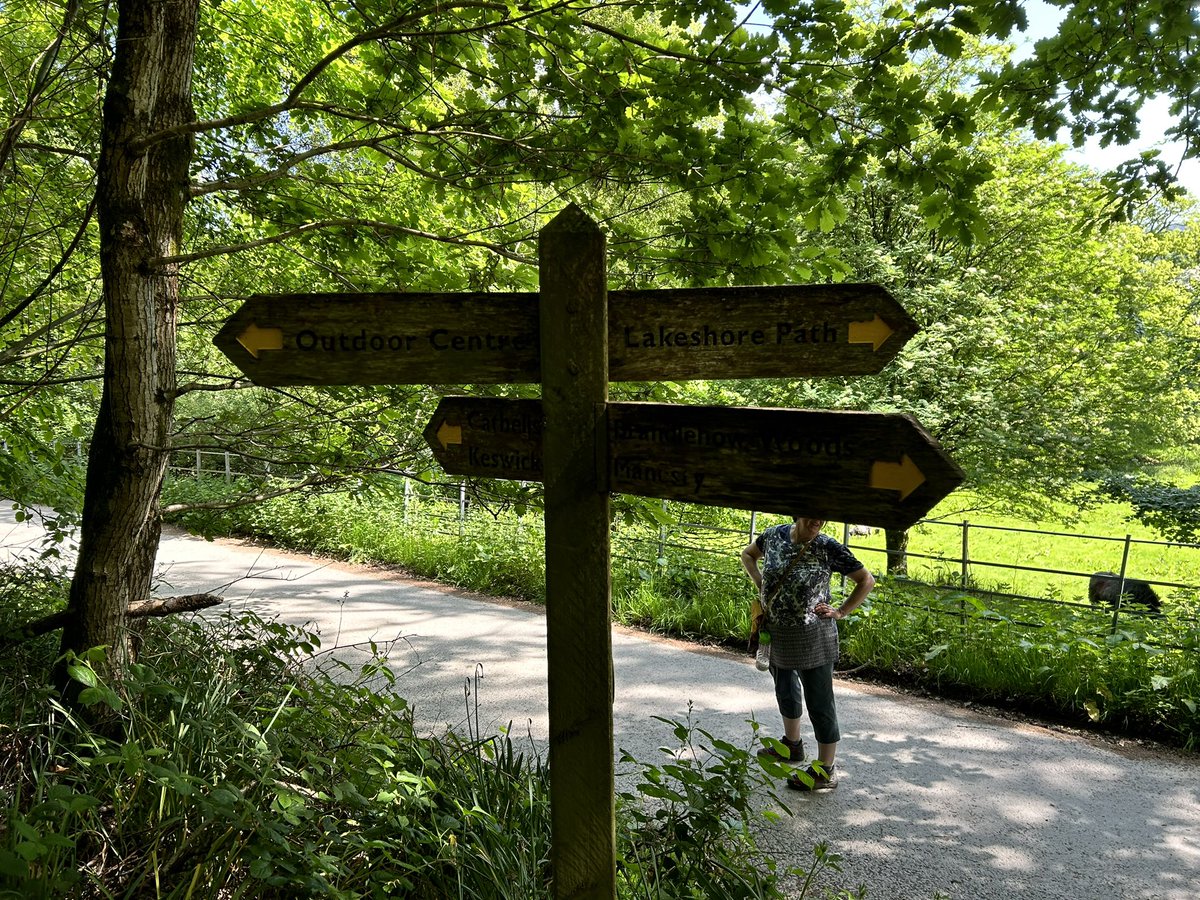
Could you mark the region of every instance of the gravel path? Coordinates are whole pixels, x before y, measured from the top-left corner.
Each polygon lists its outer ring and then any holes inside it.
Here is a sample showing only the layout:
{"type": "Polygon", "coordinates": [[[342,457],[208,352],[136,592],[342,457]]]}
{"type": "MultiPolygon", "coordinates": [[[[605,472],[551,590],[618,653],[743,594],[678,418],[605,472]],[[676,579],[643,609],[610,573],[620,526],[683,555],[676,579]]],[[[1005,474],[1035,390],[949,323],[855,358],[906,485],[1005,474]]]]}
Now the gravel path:
{"type": "MultiPolygon", "coordinates": [[[[825,840],[842,858],[843,874],[826,873],[820,884],[830,887],[868,886],[869,897],[893,900],[940,897],[971,900],[1005,897],[1194,900],[1200,896],[1200,758],[1134,741],[1106,741],[989,716],[972,709],[841,680],[837,688],[843,733],[837,790],[814,795],[780,791],[793,815],[764,831],[764,843],[782,863],[807,864],[814,844],[825,840]]],[[[483,598],[376,569],[332,563],[227,541],[209,542],[169,532],[159,552],[164,594],[207,590],[290,622],[317,622],[327,645],[400,638],[393,654],[401,692],[413,702],[419,729],[435,732],[447,726],[466,732],[469,710],[486,734],[508,725],[542,749],[547,734],[545,620],[536,608],[483,598]]],[[[766,723],[765,733],[774,735],[777,722],[768,678],[745,658],[615,628],[613,637],[616,744],[646,762],[664,761],[658,747],[674,743],[668,728],[652,716],[692,721],[716,736],[745,747],[751,740],[750,718],[766,723]]],[[[32,551],[36,530],[15,523],[8,503],[0,506],[0,558],[32,551]]]]}

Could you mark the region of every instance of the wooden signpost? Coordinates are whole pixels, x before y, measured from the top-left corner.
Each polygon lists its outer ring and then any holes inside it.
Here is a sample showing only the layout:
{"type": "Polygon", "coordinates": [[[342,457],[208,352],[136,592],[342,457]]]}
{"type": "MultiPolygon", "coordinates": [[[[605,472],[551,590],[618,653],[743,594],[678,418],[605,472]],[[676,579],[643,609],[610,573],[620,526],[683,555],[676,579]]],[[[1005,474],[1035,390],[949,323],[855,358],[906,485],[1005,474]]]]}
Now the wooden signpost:
{"type": "Polygon", "coordinates": [[[573,205],[548,224],[539,235],[539,278],[541,309],[545,557],[552,842],[551,849],[555,895],[564,898],[614,898],[616,885],[611,621],[609,496],[596,463],[596,447],[602,444],[602,415],[608,392],[606,340],[606,256],[604,235],[591,219],[573,205]]]}
{"type": "MultiPolygon", "coordinates": [[[[213,341],[254,383],[265,385],[320,385],[426,383],[464,384],[543,383],[539,295],[534,293],[392,294],[305,294],[252,296],[224,325],[213,341]]],[[[790,377],[873,374],[882,370],[917,331],[916,323],[884,288],[871,284],[612,291],[607,294],[607,361],[609,381],[790,377]]]]}
{"type": "Polygon", "coordinates": [[[542,382],[542,400],[443,398],[424,435],[447,472],[545,482],[546,571],[553,880],[556,898],[616,897],[610,585],[609,492],[620,492],[901,528],[911,525],[962,481],[962,473],[911,416],[776,409],[738,409],[607,402],[608,381],[849,375],[879,372],[918,328],[890,294],[874,284],[606,292],[605,241],[597,225],[572,204],[539,234],[539,293],[471,294],[260,295],[251,298],[228,320],[213,341],[250,379],[261,385],[486,384],[542,382]]]}
{"type": "MultiPolygon", "coordinates": [[[[605,470],[607,491],[711,505],[787,514],[807,511],[816,517],[893,529],[908,529],[962,482],[963,473],[913,417],[903,414],[674,405],[646,403],[607,403],[605,470]]],[[[425,438],[439,463],[448,474],[543,482],[542,405],[538,399],[443,397],[425,430],[425,438]]]]}

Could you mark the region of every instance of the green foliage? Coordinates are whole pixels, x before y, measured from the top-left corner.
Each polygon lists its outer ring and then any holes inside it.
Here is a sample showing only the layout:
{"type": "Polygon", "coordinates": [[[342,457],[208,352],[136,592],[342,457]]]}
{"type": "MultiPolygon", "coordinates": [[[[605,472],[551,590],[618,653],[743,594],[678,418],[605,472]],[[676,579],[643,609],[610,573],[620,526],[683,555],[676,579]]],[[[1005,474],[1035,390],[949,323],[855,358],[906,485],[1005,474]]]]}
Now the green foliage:
{"type": "MultiPolygon", "coordinates": [[[[151,627],[144,636],[143,656],[117,691],[100,681],[91,656],[70,662],[68,672],[83,686],[82,703],[104,703],[121,713],[119,734],[97,733],[45,696],[31,705],[54,713],[20,720],[6,742],[15,764],[5,783],[9,823],[0,857],[4,883],[30,897],[80,892],[89,882],[119,896],[136,896],[154,884],[167,896],[214,896],[231,887],[263,896],[348,896],[336,885],[358,879],[368,892],[402,884],[411,877],[405,866],[371,868],[394,844],[433,847],[426,862],[433,873],[454,871],[441,850],[454,813],[433,795],[440,770],[458,765],[451,753],[413,743],[403,701],[390,690],[392,675],[379,658],[354,672],[326,656],[316,672],[302,668],[302,659],[320,645],[317,636],[246,614],[206,623],[151,627]]],[[[456,823],[465,846],[473,844],[474,833],[456,823]]],[[[5,699],[23,696],[8,682],[5,699]]]]}
{"type": "MultiPolygon", "coordinates": [[[[391,645],[365,645],[366,663],[352,669],[312,632],[242,614],[151,623],[141,632],[141,658],[118,687],[102,682],[100,650],[67,661],[85,705],[105,705],[118,716],[100,731],[61,707],[45,685],[52,659],[16,647],[0,672],[0,771],[0,893],[29,898],[72,896],[142,897],[413,897],[526,898],[549,893],[549,775],[536,751],[520,752],[509,735],[417,738],[390,663],[391,645]]],[[[621,897],[782,897],[776,866],[759,851],[750,826],[767,777],[749,752],[670,721],[674,734],[696,753],[660,767],[625,757],[634,787],[619,803],[621,897]],[[697,732],[712,745],[700,753],[697,732]]],[[[26,573],[9,573],[0,586],[21,584],[26,573]]]]}
{"type": "MultiPolygon", "coordinates": [[[[625,752],[621,764],[637,766],[641,779],[635,790],[618,793],[619,820],[625,825],[619,832],[618,895],[631,898],[782,898],[781,879],[801,878],[803,898],[814,877],[825,868],[840,872],[840,858],[821,845],[814,850],[818,861],[811,872],[796,869],[780,870],[776,861],[762,853],[756,838],[757,809],[765,792],[772,806],[764,813],[771,824],[790,812],[772,789],[787,768],[760,762],[751,750],[733,745],[695,726],[689,718],[687,723],[658,719],[672,730],[677,746],[661,748],[670,761],[660,765],[641,763],[625,752]]],[[[750,747],[759,747],[757,723],[752,723],[755,738],[750,747]]],[[[856,896],[842,891],[840,898],[856,896]]]]}
{"type": "Polygon", "coordinates": [[[878,376],[753,384],[755,402],[792,406],[900,411],[913,413],[967,472],[969,488],[957,502],[969,505],[975,495],[1023,516],[1036,515],[1094,472],[1126,472],[1168,447],[1191,441],[1199,418],[1195,383],[1197,332],[1189,270],[1195,260],[1196,226],[1160,233],[1132,226],[1100,228],[1107,203],[1093,176],[1064,165],[1058,152],[1010,140],[999,133],[976,140],[996,168],[994,178],[979,191],[980,218],[987,235],[969,246],[939,238],[929,230],[920,209],[922,192],[899,190],[872,174],[849,200],[846,225],[820,242],[836,247],[850,268],[849,280],[887,284],[923,328],[878,376]]]}
{"type": "MultiPolygon", "coordinates": [[[[1199,123],[1190,112],[1200,74],[1200,58],[1194,53],[1200,29],[1192,4],[1178,0],[1149,0],[1132,5],[1112,0],[1087,4],[1055,2],[1065,13],[1057,32],[1038,41],[1028,59],[1015,60],[984,76],[981,100],[993,98],[1021,121],[1028,122],[1038,137],[1055,141],[1065,130],[1076,148],[1097,137],[1101,146],[1128,144],[1139,135],[1139,112],[1147,100],[1162,95],[1168,98],[1173,121],[1165,134],[1188,147],[1187,156],[1196,156],[1199,123]]],[[[1145,184],[1169,195],[1173,192],[1171,166],[1154,150],[1131,160],[1111,175],[1111,184],[1125,193],[1124,213],[1146,197],[1145,184]]],[[[960,21],[968,16],[993,35],[1004,36],[1017,24],[1024,31],[1026,14],[1013,0],[971,0],[965,3],[942,0],[922,0],[920,8],[953,10],[960,21]]]]}
{"type": "Polygon", "coordinates": [[[166,499],[192,508],[169,516],[169,520],[206,536],[238,534],[271,542],[277,546],[347,559],[354,562],[398,565],[419,576],[439,579],[458,586],[539,601],[544,599],[544,568],[541,562],[542,533],[539,518],[523,527],[520,519],[504,530],[494,527],[497,517],[479,504],[471,504],[470,518],[460,523],[452,507],[416,496],[407,504],[393,492],[365,491],[361,494],[289,495],[234,509],[206,509],[204,503],[237,491],[237,486],[187,478],[169,480],[165,490],[166,499]]]}
{"type": "Polygon", "coordinates": [[[1171,540],[1183,543],[1200,543],[1200,486],[1182,487],[1157,481],[1148,476],[1118,476],[1103,480],[1099,488],[1105,496],[1117,501],[1129,503],[1136,519],[1171,540]]]}
{"type": "MultiPolygon", "coordinates": [[[[26,676],[36,678],[35,673],[48,671],[57,652],[53,634],[37,638],[20,640],[21,628],[38,619],[60,611],[67,605],[67,583],[64,568],[54,553],[42,552],[37,560],[0,563],[0,653],[10,654],[13,679],[26,676]]],[[[0,721],[6,721],[11,710],[0,708],[0,721]]]]}
{"type": "MultiPolygon", "coordinates": [[[[56,428],[40,427],[33,433],[7,424],[0,432],[7,447],[0,447],[0,497],[21,499],[25,504],[34,505],[39,504],[60,507],[64,516],[79,512],[82,506],[84,468],[74,443],[63,443],[65,435],[56,428]]],[[[82,431],[77,428],[72,436],[75,440],[82,439],[82,431]]]]}
{"type": "Polygon", "coordinates": [[[1119,630],[1112,627],[1112,611],[1076,605],[1047,605],[926,589],[882,579],[868,605],[848,620],[842,634],[845,663],[874,672],[894,673],[904,681],[945,693],[1039,711],[1081,723],[1091,723],[1124,733],[1150,735],[1193,748],[1200,740],[1200,671],[1195,662],[1200,633],[1196,626],[1197,599],[1170,605],[1164,617],[1125,617],[1119,630]]]}

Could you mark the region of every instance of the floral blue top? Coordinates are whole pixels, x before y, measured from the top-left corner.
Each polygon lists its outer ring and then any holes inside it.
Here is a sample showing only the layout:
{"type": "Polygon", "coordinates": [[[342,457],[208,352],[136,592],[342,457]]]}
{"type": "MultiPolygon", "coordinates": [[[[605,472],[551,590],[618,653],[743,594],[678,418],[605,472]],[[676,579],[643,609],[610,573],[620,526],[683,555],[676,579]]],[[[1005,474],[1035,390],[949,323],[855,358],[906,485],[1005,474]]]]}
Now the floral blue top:
{"type": "Polygon", "coordinates": [[[819,534],[807,547],[791,542],[791,524],[784,524],[767,529],[754,542],[763,552],[763,594],[767,625],[772,637],[772,664],[780,668],[806,669],[835,662],[838,656],[838,640],[836,620],[818,618],[814,611],[817,605],[830,599],[832,573],[850,574],[863,568],[863,564],[843,545],[829,535],[819,534]],[[804,554],[787,575],[786,583],[776,592],[776,585],[789,564],[799,554],[804,554]]]}

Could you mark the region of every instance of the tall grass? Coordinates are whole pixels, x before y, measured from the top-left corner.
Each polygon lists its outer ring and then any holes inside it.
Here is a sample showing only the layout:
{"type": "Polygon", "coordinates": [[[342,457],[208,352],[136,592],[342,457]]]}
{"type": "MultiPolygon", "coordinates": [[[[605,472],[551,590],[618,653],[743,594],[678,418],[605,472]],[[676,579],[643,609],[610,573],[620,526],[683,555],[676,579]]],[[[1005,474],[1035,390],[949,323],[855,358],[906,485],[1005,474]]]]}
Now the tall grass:
{"type": "MultiPolygon", "coordinates": [[[[337,493],[304,498],[283,497],[232,510],[199,510],[174,517],[174,521],[196,533],[206,535],[239,535],[269,542],[276,546],[337,557],[353,562],[401,566],[418,575],[469,588],[487,588],[491,593],[534,600],[544,599],[543,538],[539,519],[527,522],[508,514],[499,525],[486,511],[475,511],[464,527],[446,519],[444,502],[425,503],[418,499],[406,504],[389,494],[357,495],[337,493]]],[[[182,479],[169,482],[168,495],[173,503],[209,500],[231,489],[223,483],[182,479]]]]}
{"type": "Polygon", "coordinates": [[[1171,607],[1163,617],[1128,616],[1114,632],[1111,612],[1082,607],[1038,605],[1018,602],[984,603],[979,597],[948,591],[917,590],[907,583],[882,581],[872,602],[842,624],[844,663],[953,695],[1012,705],[1056,718],[1100,725],[1122,733],[1154,737],[1192,748],[1200,738],[1200,631],[1196,627],[1196,607],[1171,607]]]}

